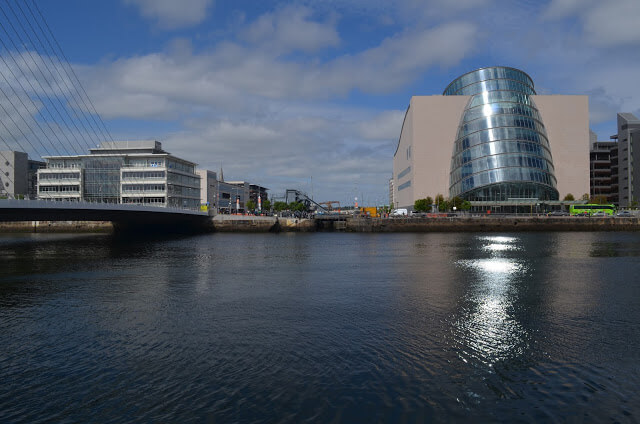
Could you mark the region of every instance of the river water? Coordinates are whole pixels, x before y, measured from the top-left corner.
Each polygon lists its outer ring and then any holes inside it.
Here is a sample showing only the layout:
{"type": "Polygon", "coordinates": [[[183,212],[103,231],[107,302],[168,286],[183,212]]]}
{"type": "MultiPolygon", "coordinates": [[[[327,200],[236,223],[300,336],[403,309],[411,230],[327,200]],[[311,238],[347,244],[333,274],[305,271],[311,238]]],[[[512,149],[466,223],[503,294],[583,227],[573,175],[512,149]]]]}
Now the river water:
{"type": "Polygon", "coordinates": [[[518,422],[639,422],[640,414],[640,233],[396,234],[315,233],[311,234],[211,234],[189,237],[131,239],[108,236],[18,235],[0,237],[0,422],[287,422],[518,422]]]}

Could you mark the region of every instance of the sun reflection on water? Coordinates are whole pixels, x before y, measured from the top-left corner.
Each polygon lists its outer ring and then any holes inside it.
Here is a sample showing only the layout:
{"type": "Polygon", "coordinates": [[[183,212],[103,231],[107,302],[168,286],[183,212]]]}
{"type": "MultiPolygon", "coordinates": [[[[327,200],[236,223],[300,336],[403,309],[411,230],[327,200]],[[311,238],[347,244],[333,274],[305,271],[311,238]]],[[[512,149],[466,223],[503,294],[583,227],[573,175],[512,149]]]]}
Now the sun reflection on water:
{"type": "Polygon", "coordinates": [[[460,260],[456,263],[472,276],[464,298],[462,311],[455,323],[455,335],[460,348],[459,355],[464,361],[473,358],[491,366],[498,361],[516,356],[522,353],[522,347],[527,339],[527,333],[513,313],[517,306],[517,282],[526,272],[526,262],[508,257],[510,252],[521,250],[520,240],[516,237],[488,236],[477,238],[482,244],[480,252],[488,253],[489,257],[460,260]]]}

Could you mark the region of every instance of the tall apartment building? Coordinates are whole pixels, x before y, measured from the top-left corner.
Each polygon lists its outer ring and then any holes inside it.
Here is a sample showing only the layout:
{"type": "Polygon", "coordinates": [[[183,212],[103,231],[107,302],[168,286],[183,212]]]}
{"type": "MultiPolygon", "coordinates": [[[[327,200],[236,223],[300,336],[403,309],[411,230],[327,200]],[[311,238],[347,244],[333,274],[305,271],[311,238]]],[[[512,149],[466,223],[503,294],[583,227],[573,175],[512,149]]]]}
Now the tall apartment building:
{"type": "Polygon", "coordinates": [[[46,168],[37,170],[38,188],[38,198],[52,200],[89,201],[111,203],[149,204],[158,206],[197,209],[200,204],[200,177],[196,173],[196,164],[172,155],[163,150],[160,141],[129,141],[103,142],[96,148],[90,149],[90,154],[85,155],[52,156],[44,157],[46,168]]]}

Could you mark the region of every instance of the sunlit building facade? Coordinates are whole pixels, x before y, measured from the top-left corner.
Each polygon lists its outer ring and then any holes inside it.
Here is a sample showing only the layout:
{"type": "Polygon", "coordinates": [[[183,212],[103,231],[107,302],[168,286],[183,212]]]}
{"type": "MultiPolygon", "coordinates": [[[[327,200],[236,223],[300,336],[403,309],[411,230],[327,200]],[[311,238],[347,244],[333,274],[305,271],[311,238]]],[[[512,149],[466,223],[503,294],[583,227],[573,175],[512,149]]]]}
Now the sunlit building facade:
{"type": "Polygon", "coordinates": [[[160,141],[128,141],[104,142],[96,148],[90,149],[90,154],[86,155],[52,156],[44,157],[46,168],[37,170],[38,190],[38,198],[47,200],[86,201],[105,203],[129,203],[188,209],[198,209],[200,205],[200,176],[196,174],[196,164],[172,155],[163,150],[160,141]]]}
{"type": "Polygon", "coordinates": [[[531,78],[521,70],[505,67],[490,67],[470,72],[452,81],[441,96],[413,96],[406,113],[393,163],[393,196],[397,207],[412,209],[415,200],[442,194],[448,198],[459,197],[477,203],[506,205],[524,202],[537,203],[552,202],[569,193],[577,197],[589,192],[589,137],[587,96],[537,95],[531,78]]]}

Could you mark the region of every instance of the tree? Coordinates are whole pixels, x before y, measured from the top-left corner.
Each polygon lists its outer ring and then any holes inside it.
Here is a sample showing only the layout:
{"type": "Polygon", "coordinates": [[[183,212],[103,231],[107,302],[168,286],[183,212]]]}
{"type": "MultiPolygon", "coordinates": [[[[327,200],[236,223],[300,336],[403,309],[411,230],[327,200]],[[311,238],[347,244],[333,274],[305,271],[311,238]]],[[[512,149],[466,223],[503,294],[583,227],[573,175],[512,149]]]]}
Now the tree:
{"type": "Polygon", "coordinates": [[[306,208],[304,204],[300,202],[293,202],[288,205],[288,209],[292,211],[303,212],[307,209],[306,208]]]}
{"type": "Polygon", "coordinates": [[[463,199],[457,196],[456,196],[449,200],[449,206],[453,208],[454,207],[458,210],[462,210],[463,203],[464,203],[463,199]]]}
{"type": "Polygon", "coordinates": [[[563,200],[566,201],[574,201],[575,199],[573,195],[574,194],[568,193],[564,198],[563,200]]]}
{"type": "Polygon", "coordinates": [[[270,200],[266,199],[263,201],[262,202],[262,210],[267,211],[269,211],[271,208],[271,204],[270,200]]]}
{"type": "Polygon", "coordinates": [[[588,193],[584,193],[581,198],[581,200],[585,201],[589,201],[590,197],[588,193]]]}
{"type": "Polygon", "coordinates": [[[279,201],[275,201],[273,205],[273,209],[278,212],[282,211],[287,209],[288,206],[286,202],[279,201]]]}
{"type": "Polygon", "coordinates": [[[589,202],[595,204],[608,204],[606,196],[600,195],[596,195],[598,196],[594,196],[589,199],[589,202]]]}
{"type": "Polygon", "coordinates": [[[431,202],[429,202],[430,198],[425,198],[427,199],[417,199],[414,203],[414,210],[417,212],[426,212],[430,210],[431,206],[431,202]]]}
{"type": "Polygon", "coordinates": [[[442,210],[440,206],[441,204],[445,202],[444,197],[442,194],[438,194],[435,196],[434,203],[435,203],[438,210],[442,210]]]}
{"type": "Polygon", "coordinates": [[[249,200],[245,203],[245,207],[246,211],[254,211],[256,208],[256,204],[253,200],[249,200]]]}

